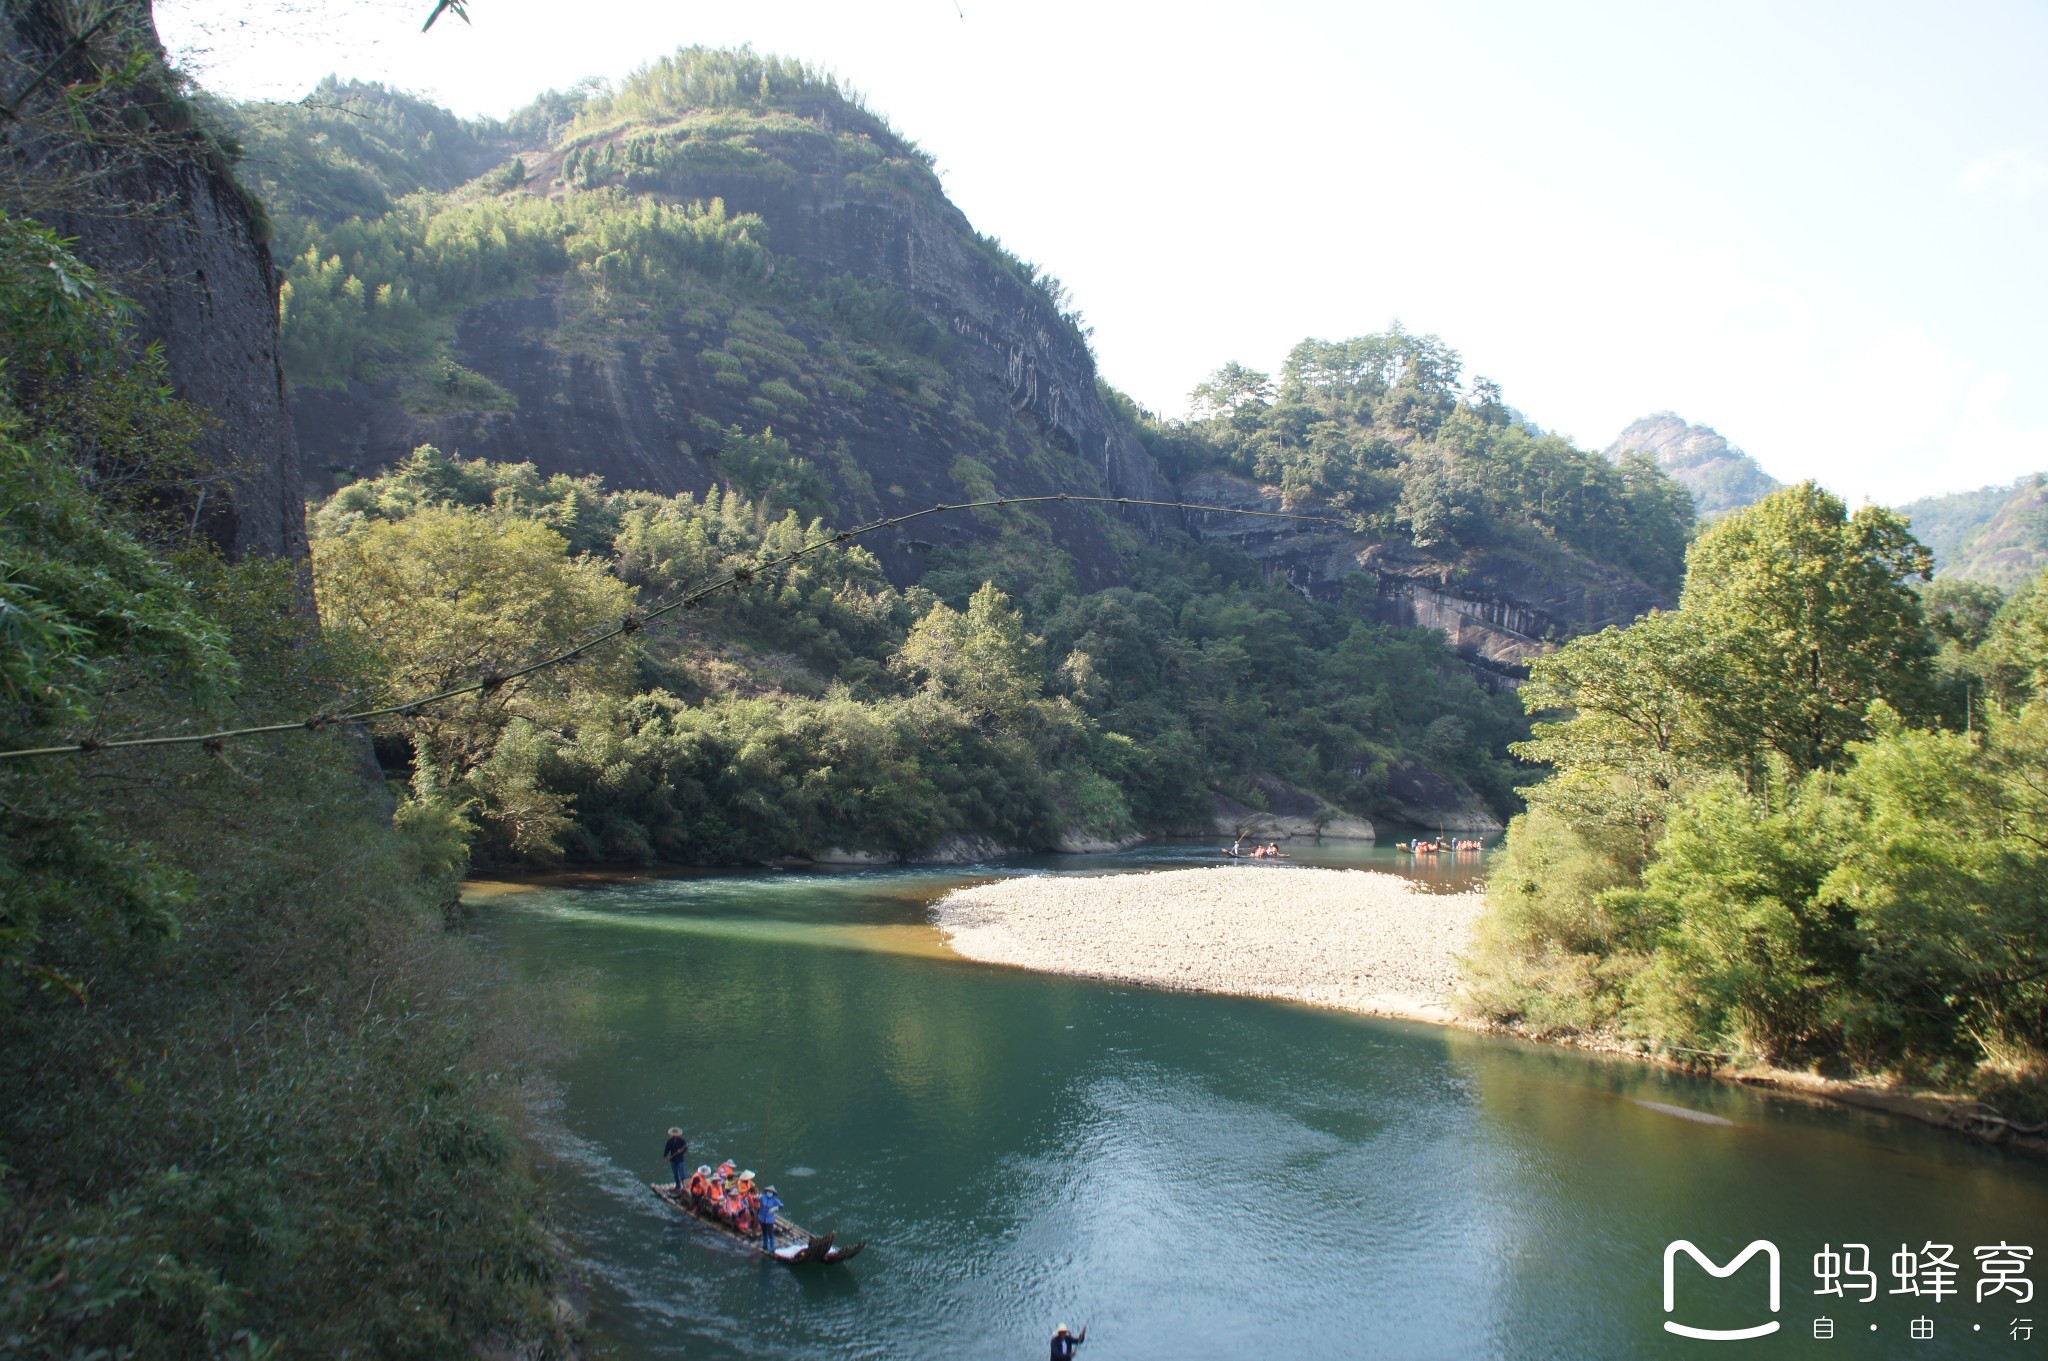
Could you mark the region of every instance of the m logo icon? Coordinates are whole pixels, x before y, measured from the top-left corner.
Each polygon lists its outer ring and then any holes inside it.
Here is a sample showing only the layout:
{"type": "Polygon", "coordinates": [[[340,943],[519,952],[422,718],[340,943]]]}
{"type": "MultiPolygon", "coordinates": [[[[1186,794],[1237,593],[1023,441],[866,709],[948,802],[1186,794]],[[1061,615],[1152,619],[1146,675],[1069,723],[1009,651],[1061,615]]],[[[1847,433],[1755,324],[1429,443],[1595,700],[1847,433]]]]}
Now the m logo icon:
{"type": "MultiPolygon", "coordinates": [[[[1769,1308],[1772,1313],[1779,1312],[1781,1301],[1779,1252],[1774,1244],[1766,1240],[1754,1240],[1725,1267],[1718,1266],[1688,1240],[1677,1240],[1667,1245],[1663,1257],[1663,1298],[1665,1311],[1670,1314],[1675,1308],[1675,1260],[1682,1250],[1711,1276],[1721,1279],[1731,1276],[1759,1252],[1767,1257],[1769,1268],[1769,1308]]],[[[1740,1340],[1760,1337],[1776,1332],[1781,1324],[1775,1320],[1747,1328],[1731,1329],[1707,1329],[1693,1327],[1666,1319],[1663,1326],[1670,1333],[1701,1340],[1740,1340]]]]}

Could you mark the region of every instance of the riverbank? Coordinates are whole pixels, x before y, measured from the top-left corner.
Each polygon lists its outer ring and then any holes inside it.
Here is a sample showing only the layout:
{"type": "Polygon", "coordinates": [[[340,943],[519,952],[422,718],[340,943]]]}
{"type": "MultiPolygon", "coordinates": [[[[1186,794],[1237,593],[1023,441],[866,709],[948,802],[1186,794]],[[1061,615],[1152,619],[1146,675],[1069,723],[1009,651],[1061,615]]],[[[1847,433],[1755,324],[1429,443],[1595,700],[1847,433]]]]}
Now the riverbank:
{"type": "Polygon", "coordinates": [[[1830,1101],[1927,1123],[2032,1157],[2048,1156],[2048,1139],[1959,1094],[1913,1091],[1758,1066],[1686,1063],[1607,1036],[1534,1035],[1461,1013],[1453,1003],[1472,926],[1484,906],[1484,892],[1434,893],[1399,875],[1356,871],[1266,865],[1167,870],[1097,877],[1035,875],[957,889],[934,904],[932,918],[953,952],[977,961],[1167,989],[1262,997],[1462,1028],[1540,1043],[1552,1043],[1677,1067],[1797,1098],[1830,1101]]]}
{"type": "Polygon", "coordinates": [[[934,904],[933,919],[953,951],[975,960],[1148,986],[1290,1000],[1351,1011],[1447,1024],[1458,1022],[1448,1007],[1483,894],[1430,892],[1399,876],[1277,865],[1243,865],[1092,877],[1026,876],[956,890],[934,904]]]}

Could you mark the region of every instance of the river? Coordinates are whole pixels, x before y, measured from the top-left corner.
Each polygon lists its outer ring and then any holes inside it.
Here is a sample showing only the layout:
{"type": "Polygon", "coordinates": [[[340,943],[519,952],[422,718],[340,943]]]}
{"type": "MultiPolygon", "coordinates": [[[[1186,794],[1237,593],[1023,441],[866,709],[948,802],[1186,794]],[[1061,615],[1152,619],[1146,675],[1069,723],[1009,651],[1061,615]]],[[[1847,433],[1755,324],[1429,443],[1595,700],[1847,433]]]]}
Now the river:
{"type": "MultiPolygon", "coordinates": [[[[2048,1170],[1910,1123],[1687,1077],[1618,1059],[1263,1001],[1155,992],[974,964],[949,955],[926,919],[926,905],[952,887],[1008,873],[1102,873],[1198,862],[1199,849],[1151,846],[1119,855],[1008,861],[972,868],[740,873],[470,886],[477,932],[505,963],[509,985],[547,991],[568,1019],[574,1051],[554,1063],[556,1176],[565,1231],[590,1267],[596,1338],[615,1358],[1042,1357],[1054,1325],[1093,1323],[1084,1361],[1222,1357],[2048,1356],[2048,1297],[2021,1300],[2048,1272],[2013,1249],[2048,1249],[2048,1170]],[[648,1194],[668,1126],[685,1128],[700,1162],[730,1156],[775,1184],[796,1221],[870,1244],[851,1264],[799,1272],[762,1261],[648,1194]],[[1672,1313],[1664,1309],[1665,1247],[1682,1238],[1722,1266],[1757,1239],[1778,1251],[1782,1301],[1770,1309],[1768,1252],[1722,1279],[1677,1254],[1672,1313]],[[1666,1333],[1666,1321],[1702,1328],[1781,1327],[1731,1349],[1666,1333]]],[[[1305,860],[1398,872],[1411,868],[1385,850],[1336,847],[1305,860]]],[[[1469,872],[1447,864],[1423,871],[1455,887],[1469,872]]]]}

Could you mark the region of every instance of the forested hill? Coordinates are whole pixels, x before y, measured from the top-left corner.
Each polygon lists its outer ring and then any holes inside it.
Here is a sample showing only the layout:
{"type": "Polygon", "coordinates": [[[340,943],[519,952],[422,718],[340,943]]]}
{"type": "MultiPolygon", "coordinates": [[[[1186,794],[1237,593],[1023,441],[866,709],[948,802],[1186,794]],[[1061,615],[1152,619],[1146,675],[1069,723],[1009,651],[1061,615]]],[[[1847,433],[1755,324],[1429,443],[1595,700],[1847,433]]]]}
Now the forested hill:
{"type": "Polygon", "coordinates": [[[241,106],[243,162],[275,219],[285,360],[305,463],[315,476],[314,565],[325,620],[382,659],[396,687],[443,684],[449,655],[510,667],[572,626],[752,565],[837,526],[946,502],[1058,492],[1331,514],[1313,527],[1244,515],[1062,505],[932,517],[764,581],[644,643],[636,663],[563,676],[460,723],[396,722],[379,734],[388,771],[409,775],[420,807],[468,807],[483,858],[735,862],[804,854],[923,855],[942,845],[1052,846],[1213,827],[1283,810],[1319,825],[1344,815],[1489,829],[1514,809],[1517,772],[1505,749],[1525,728],[1511,688],[1532,656],[1674,599],[1693,513],[1686,491],[1643,459],[1616,464],[1528,426],[1438,338],[1403,331],[1300,344],[1275,380],[1231,363],[1204,386],[1194,420],[1160,422],[1099,382],[1083,324],[1058,282],[982,235],[946,200],[929,158],[826,76],[779,58],[689,48],[622,82],[549,94],[503,121],[471,121],[380,87],[329,83],[303,104],[241,106]],[[448,609],[446,579],[519,583],[448,609]]]}
{"type": "Polygon", "coordinates": [[[1976,581],[2005,590],[2015,589],[2048,565],[2048,474],[2034,474],[2012,484],[1925,498],[1901,507],[1916,534],[1933,552],[1936,569],[1945,577],[1976,581]]]}
{"type": "MultiPolygon", "coordinates": [[[[945,198],[927,157],[822,75],[777,58],[689,50],[651,65],[616,91],[549,95],[504,123],[466,123],[421,102],[372,87],[330,84],[305,105],[245,106],[247,161],[277,217],[287,366],[307,468],[335,475],[391,464],[422,444],[668,494],[730,484],[810,516],[850,520],[984,493],[1065,490],[1156,498],[1164,492],[1141,445],[1097,393],[1092,358],[1056,284],[976,232],[945,198]],[[793,451],[786,463],[720,463],[736,435],[772,429],[793,451]]],[[[1120,531],[1102,514],[1062,507],[1014,524],[1003,551],[1021,567],[1045,560],[1045,538],[1064,547],[1084,588],[1120,579],[1119,554],[1161,523],[1153,512],[1130,511],[1120,531]]],[[[912,544],[880,546],[899,581],[923,569],[912,544]]],[[[919,535],[938,544],[978,533],[962,518],[919,535]]]]}
{"type": "MultiPolygon", "coordinates": [[[[1171,458],[1173,476],[1232,469],[1261,484],[1241,496],[1330,501],[1368,516],[1368,534],[1308,569],[1290,547],[1283,567],[1296,584],[1331,595],[1368,546],[1422,554],[1399,571],[1471,577],[1470,553],[1532,530],[1546,562],[1487,563],[1469,609],[1502,617],[1534,604],[1546,630],[1568,633],[1629,617],[1673,588],[1680,543],[1645,544],[1604,511],[1623,479],[1560,441],[1525,440],[1493,393],[1464,392],[1453,351],[1411,366],[1416,337],[1382,337],[1374,364],[1288,370],[1269,432],[1247,443],[1249,405],[1227,422],[1161,429],[1098,384],[1082,321],[1058,281],[978,233],[946,199],[928,157],[826,76],[773,56],[691,49],[652,63],[612,93],[592,84],[546,95],[504,121],[470,121],[383,87],[329,81],[302,104],[241,106],[244,170],[271,204],[285,277],[284,336],[300,442],[315,492],[403,459],[419,444],[668,494],[728,485],[807,515],[849,520],[985,493],[1071,490],[1157,498],[1173,489],[1153,453],[1171,458]],[[1411,483],[1410,509],[1435,495],[1459,533],[1416,532],[1400,502],[1411,483]],[[767,429],[788,444],[786,461],[727,451],[767,429]],[[1494,477],[1491,460],[1526,444],[1549,464],[1494,477]]],[[[892,580],[908,582],[962,550],[1022,578],[1065,563],[1082,590],[1123,580],[1130,551],[1183,524],[1172,514],[1066,512],[979,523],[959,517],[877,550],[892,580]]]]}
{"type": "MultiPolygon", "coordinates": [[[[2048,474],[2034,474],[2009,484],[1922,498],[1897,508],[1909,519],[1914,535],[1931,550],[1936,571],[1946,579],[1976,582],[2011,592],[2048,564],[2048,474]]],[[[1709,426],[1691,424],[1672,412],[1658,412],[1631,423],[1604,451],[1610,459],[1621,460],[1633,454],[1654,459],[1658,466],[1692,492],[1701,520],[1711,520],[1756,502],[1782,486],[1751,458],[1709,426]]]]}

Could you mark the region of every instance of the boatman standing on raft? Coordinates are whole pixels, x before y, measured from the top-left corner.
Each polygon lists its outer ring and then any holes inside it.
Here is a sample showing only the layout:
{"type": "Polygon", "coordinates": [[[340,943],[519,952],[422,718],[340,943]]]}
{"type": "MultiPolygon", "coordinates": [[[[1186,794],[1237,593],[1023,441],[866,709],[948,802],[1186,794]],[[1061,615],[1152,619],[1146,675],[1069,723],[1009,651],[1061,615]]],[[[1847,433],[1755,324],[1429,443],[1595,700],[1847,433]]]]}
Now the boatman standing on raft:
{"type": "Polygon", "coordinates": [[[1071,1361],[1080,1345],[1085,1341],[1087,1331],[1085,1325],[1079,1335],[1072,1334],[1066,1324],[1060,1324],[1051,1340],[1050,1361],[1071,1361]]]}
{"type": "Polygon", "coordinates": [[[688,1142],[680,1128],[672,1127],[669,1131],[663,1155],[670,1165],[674,1176],[676,1190],[682,1190],[684,1183],[684,1170],[687,1164],[688,1150],[688,1142]]]}

